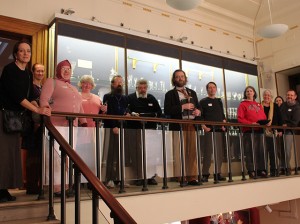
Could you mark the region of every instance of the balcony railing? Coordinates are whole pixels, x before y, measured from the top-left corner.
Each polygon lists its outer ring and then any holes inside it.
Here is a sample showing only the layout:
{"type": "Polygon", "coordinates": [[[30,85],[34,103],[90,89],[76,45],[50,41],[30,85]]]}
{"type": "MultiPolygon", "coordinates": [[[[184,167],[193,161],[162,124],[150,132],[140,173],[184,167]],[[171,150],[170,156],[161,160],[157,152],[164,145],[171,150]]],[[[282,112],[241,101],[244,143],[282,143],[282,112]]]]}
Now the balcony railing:
{"type": "MultiPolygon", "coordinates": [[[[56,219],[54,212],[54,170],[55,148],[59,147],[60,170],[61,178],[60,182],[61,190],[61,215],[60,219],[62,223],[66,222],[66,193],[70,196],[75,195],[75,217],[76,223],[80,223],[80,199],[81,173],[92,188],[93,218],[93,223],[98,223],[99,197],[104,201],[111,211],[111,215],[116,223],[136,223],[132,218],[118,202],[107,187],[102,183],[105,179],[104,170],[110,165],[110,168],[118,169],[119,193],[124,193],[126,185],[129,181],[139,180],[142,184],[140,191],[148,191],[148,179],[153,173],[153,167],[155,167],[154,172],[161,177],[161,190],[169,189],[169,183],[175,179],[179,182],[180,188],[187,186],[186,177],[190,175],[196,175],[199,187],[206,184],[202,178],[203,154],[203,144],[205,134],[202,130],[201,125],[210,125],[212,129],[210,135],[213,159],[213,174],[215,174],[214,183],[218,185],[220,181],[217,174],[221,173],[226,176],[228,183],[233,182],[235,177],[241,177],[241,181],[247,180],[247,173],[245,167],[245,158],[253,163],[253,180],[258,181],[258,169],[256,161],[258,160],[255,146],[257,137],[262,140],[263,169],[268,173],[268,164],[272,162],[274,166],[274,178],[279,177],[280,170],[278,153],[281,152],[281,165],[283,165],[281,172],[286,175],[290,175],[289,158],[289,149],[287,149],[287,138],[292,139],[293,151],[293,162],[294,174],[298,175],[298,155],[296,143],[299,136],[295,134],[300,128],[296,128],[277,126],[271,126],[271,129],[282,130],[282,137],[277,136],[275,131],[271,137],[266,137],[263,131],[256,130],[264,130],[267,126],[248,125],[233,123],[181,120],[124,116],[78,114],[54,112],[52,116],[64,116],[68,121],[69,127],[54,127],[48,118],[44,118],[45,131],[44,135],[49,136],[48,146],[43,149],[43,154],[48,154],[47,159],[42,161],[42,168],[44,169],[45,163],[49,163],[47,172],[42,173],[41,179],[45,181],[45,176],[49,176],[49,211],[48,220],[56,219]],[[106,119],[118,121],[120,129],[117,137],[119,141],[118,152],[118,164],[109,164],[110,160],[105,160],[105,155],[111,146],[108,140],[110,130],[103,128],[102,123],[106,119]],[[131,171],[126,171],[128,156],[128,151],[137,140],[129,137],[131,132],[137,133],[140,153],[138,164],[134,167],[140,170],[139,175],[130,175],[131,171]],[[196,141],[195,148],[195,159],[197,166],[196,174],[186,173],[185,144],[190,139],[183,136],[194,136],[196,141]],[[216,147],[218,141],[216,136],[221,134],[224,138],[224,149],[223,160],[225,169],[220,170],[218,166],[218,151],[216,147]],[[79,117],[92,118],[95,122],[95,127],[73,127],[73,121],[79,117]],[[274,162],[268,160],[268,152],[266,148],[266,143],[270,138],[273,143],[274,162]],[[141,123],[141,129],[126,129],[126,122],[135,121],[141,123]],[[157,126],[156,130],[148,130],[145,125],[150,122],[155,122],[157,126]],[[179,124],[179,130],[173,131],[168,128],[171,123],[179,124]],[[245,156],[245,143],[250,145],[251,156],[245,156]],[[95,154],[85,155],[81,150],[89,149],[95,154]],[[185,125],[192,125],[196,128],[191,131],[184,129],[185,125]],[[83,154],[93,160],[92,164],[82,158],[83,154]],[[66,172],[68,166],[68,190],[66,190],[66,172]],[[87,138],[78,138],[83,132],[87,138]],[[220,133],[220,127],[225,126],[224,131],[220,133]],[[283,142],[281,150],[278,140],[283,142]],[[82,142],[89,143],[82,146],[82,142]]],[[[43,185],[41,185],[40,198],[44,195],[43,185]]]]}

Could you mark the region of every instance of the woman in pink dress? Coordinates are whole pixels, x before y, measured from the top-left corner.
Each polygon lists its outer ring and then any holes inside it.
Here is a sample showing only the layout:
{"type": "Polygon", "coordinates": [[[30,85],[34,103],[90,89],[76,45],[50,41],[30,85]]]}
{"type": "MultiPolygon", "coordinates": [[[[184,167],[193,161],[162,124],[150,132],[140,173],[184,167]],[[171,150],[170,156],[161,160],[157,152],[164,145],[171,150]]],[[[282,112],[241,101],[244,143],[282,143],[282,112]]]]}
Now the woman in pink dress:
{"type": "MultiPolygon", "coordinates": [[[[98,114],[103,111],[105,111],[106,106],[103,106],[100,97],[92,93],[91,94],[91,90],[95,88],[94,78],[90,75],[83,75],[78,83],[78,87],[81,89],[82,103],[84,113],[93,114],[97,115],[98,114]]],[[[88,118],[87,121],[87,126],[90,127],[95,127],[95,123],[92,119],[88,118]]]]}
{"type": "MultiPolygon", "coordinates": [[[[42,90],[40,98],[40,106],[47,106],[51,107],[52,111],[63,112],[80,113],[84,113],[82,105],[82,99],[76,87],[70,84],[71,74],[71,65],[68,60],[64,60],[57,65],[55,78],[48,78],[44,84],[42,90]]],[[[60,154],[59,145],[55,142],[54,149],[55,147],[54,158],[54,191],[57,192],[60,190],[60,154]]],[[[68,129],[68,120],[64,117],[59,117],[51,116],[51,121],[52,123],[68,142],[69,127],[68,129]]],[[[79,122],[81,126],[86,126],[86,118],[79,118],[79,122]]],[[[74,119],[74,127],[78,126],[78,119],[74,119]]],[[[76,146],[75,138],[73,138],[73,145],[76,146]]],[[[76,136],[76,130],[73,135],[76,136]]],[[[46,175],[48,174],[46,170],[46,175]]]]}
{"type": "MultiPolygon", "coordinates": [[[[77,143],[76,150],[83,160],[94,173],[96,173],[96,149],[95,140],[96,136],[95,131],[95,123],[92,118],[87,118],[87,127],[82,127],[78,128],[78,136],[77,134],[78,139],[77,143]]],[[[78,83],[78,86],[81,90],[82,104],[84,113],[97,115],[102,112],[106,111],[106,106],[102,105],[102,101],[101,101],[100,97],[92,93],[91,94],[91,90],[95,88],[94,78],[90,75],[83,75],[78,83]]],[[[85,178],[82,175],[81,180],[82,183],[87,182],[85,178]]]]}

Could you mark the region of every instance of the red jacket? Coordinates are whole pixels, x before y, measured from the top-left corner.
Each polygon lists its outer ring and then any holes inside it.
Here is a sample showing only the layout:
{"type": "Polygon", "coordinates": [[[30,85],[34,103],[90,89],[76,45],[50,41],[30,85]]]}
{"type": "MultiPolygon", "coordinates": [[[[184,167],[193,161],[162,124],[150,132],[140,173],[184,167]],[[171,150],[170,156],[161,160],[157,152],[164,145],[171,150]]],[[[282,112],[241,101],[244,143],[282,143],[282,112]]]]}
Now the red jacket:
{"type": "MultiPolygon", "coordinates": [[[[267,118],[264,112],[263,106],[255,101],[250,101],[246,100],[241,102],[238,108],[237,114],[239,123],[247,124],[251,124],[255,123],[259,120],[263,120],[267,119],[267,118]]],[[[243,128],[243,132],[244,131],[252,130],[250,128],[243,128]]],[[[257,128],[253,129],[256,130],[260,130],[257,128]]]]}

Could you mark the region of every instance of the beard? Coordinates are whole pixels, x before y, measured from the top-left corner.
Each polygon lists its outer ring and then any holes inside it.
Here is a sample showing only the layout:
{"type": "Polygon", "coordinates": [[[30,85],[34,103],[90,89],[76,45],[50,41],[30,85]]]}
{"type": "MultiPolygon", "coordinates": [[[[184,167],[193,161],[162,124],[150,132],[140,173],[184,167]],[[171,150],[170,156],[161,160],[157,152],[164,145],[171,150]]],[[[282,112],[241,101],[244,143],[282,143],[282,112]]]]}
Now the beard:
{"type": "Polygon", "coordinates": [[[186,80],[181,80],[183,81],[174,81],[175,86],[178,87],[184,87],[186,84],[187,83],[186,80]]]}
{"type": "Polygon", "coordinates": [[[123,93],[123,87],[120,85],[118,85],[118,86],[112,89],[112,92],[115,94],[119,94],[119,95],[123,93]]]}

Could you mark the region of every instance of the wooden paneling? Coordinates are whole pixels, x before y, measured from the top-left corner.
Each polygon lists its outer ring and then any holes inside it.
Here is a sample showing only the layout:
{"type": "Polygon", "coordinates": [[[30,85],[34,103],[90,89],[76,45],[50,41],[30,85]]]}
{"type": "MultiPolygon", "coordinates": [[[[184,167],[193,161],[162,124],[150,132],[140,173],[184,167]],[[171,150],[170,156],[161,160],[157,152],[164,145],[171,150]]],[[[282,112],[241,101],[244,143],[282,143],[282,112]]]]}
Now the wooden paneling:
{"type": "Polygon", "coordinates": [[[31,63],[33,64],[38,62],[43,64],[46,66],[45,71],[47,71],[48,49],[48,26],[46,25],[32,22],[18,19],[9,17],[1,16],[0,14],[0,30],[6,31],[19,34],[27,35],[32,37],[32,58],[31,63]]]}

